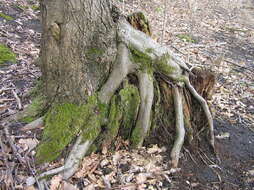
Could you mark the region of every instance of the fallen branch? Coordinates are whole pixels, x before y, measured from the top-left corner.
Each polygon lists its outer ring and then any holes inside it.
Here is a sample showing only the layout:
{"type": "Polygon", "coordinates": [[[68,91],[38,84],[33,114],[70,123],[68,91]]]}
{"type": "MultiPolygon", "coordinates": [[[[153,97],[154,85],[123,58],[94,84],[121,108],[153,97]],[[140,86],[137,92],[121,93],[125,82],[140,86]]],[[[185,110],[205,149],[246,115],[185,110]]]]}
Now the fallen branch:
{"type": "Polygon", "coordinates": [[[6,138],[7,139],[9,144],[11,147],[14,154],[15,155],[16,155],[18,159],[21,164],[26,164],[26,163],[25,159],[21,156],[19,152],[18,152],[14,142],[13,141],[9,133],[8,129],[8,125],[4,123],[3,126],[4,124],[3,128],[4,126],[4,131],[6,138]]]}
{"type": "Polygon", "coordinates": [[[21,101],[16,92],[14,91],[16,90],[12,90],[12,92],[16,100],[18,106],[18,110],[22,110],[22,106],[21,101]]]}

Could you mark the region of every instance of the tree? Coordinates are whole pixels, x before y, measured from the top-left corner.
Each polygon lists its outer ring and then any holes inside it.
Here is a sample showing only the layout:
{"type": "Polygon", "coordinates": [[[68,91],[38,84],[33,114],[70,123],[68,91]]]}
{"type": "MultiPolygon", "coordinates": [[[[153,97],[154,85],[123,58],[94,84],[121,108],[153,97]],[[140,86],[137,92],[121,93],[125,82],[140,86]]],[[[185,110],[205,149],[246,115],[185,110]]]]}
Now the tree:
{"type": "MultiPolygon", "coordinates": [[[[117,9],[107,0],[70,0],[63,3],[62,0],[41,0],[41,9],[43,32],[41,48],[42,91],[43,95],[39,117],[43,116],[44,128],[42,140],[38,148],[36,157],[38,163],[54,160],[59,157],[64,149],[75,141],[63,166],[43,173],[38,177],[43,177],[62,172],[65,179],[71,177],[77,169],[80,161],[92,148],[103,149],[108,149],[116,137],[121,135],[123,139],[129,139],[132,147],[140,147],[145,142],[151,141],[166,131],[169,143],[176,136],[171,152],[172,166],[177,167],[182,146],[186,136],[189,143],[192,143],[194,133],[199,131],[201,125],[207,124],[209,131],[209,143],[214,150],[213,120],[205,99],[209,97],[214,83],[214,76],[208,72],[192,71],[183,61],[167,48],[162,46],[153,40],[149,35],[151,35],[148,22],[142,13],[133,14],[126,19],[120,15],[117,9]]],[[[33,123],[41,123],[42,119],[40,118],[33,123]]]]}

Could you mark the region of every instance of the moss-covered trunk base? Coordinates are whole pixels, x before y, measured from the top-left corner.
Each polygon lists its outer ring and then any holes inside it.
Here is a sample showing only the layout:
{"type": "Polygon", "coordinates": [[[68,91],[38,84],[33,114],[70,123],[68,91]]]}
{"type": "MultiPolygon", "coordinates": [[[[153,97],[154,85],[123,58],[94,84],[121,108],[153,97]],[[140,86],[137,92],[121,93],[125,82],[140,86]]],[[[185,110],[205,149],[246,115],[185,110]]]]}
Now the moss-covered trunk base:
{"type": "MultiPolygon", "coordinates": [[[[116,138],[120,137],[125,140],[129,140],[131,147],[137,148],[149,143],[154,143],[166,145],[171,149],[171,159],[172,167],[177,167],[183,143],[192,144],[198,142],[197,133],[198,135],[205,125],[208,132],[208,141],[214,150],[213,120],[206,100],[211,96],[213,87],[215,80],[214,76],[208,72],[196,70],[191,71],[182,60],[173,53],[167,47],[163,47],[148,36],[151,32],[142,32],[134,28],[124,18],[118,21],[118,40],[117,54],[114,66],[107,80],[97,92],[92,95],[83,103],[76,104],[72,102],[55,102],[44,117],[44,123],[45,127],[42,140],[37,150],[36,158],[38,163],[53,161],[59,157],[67,146],[71,145],[72,147],[63,166],[43,173],[38,178],[40,179],[52,174],[61,173],[66,180],[73,175],[77,169],[84,155],[95,150],[110,150],[116,138]]],[[[133,22],[137,19],[129,19],[133,22]]],[[[140,25],[134,25],[134,27],[140,27],[140,25]]],[[[140,13],[136,16],[140,17],[140,13]]]]}

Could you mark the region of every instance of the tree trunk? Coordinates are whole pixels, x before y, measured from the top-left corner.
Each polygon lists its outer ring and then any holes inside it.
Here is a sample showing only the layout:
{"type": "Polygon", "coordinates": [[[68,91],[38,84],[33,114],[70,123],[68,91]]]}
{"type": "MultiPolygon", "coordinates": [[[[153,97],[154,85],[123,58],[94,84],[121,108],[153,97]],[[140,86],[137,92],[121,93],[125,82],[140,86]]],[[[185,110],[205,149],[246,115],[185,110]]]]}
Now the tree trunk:
{"type": "Polygon", "coordinates": [[[198,132],[201,126],[207,125],[209,132],[209,142],[214,149],[213,123],[212,117],[205,99],[209,97],[215,81],[213,75],[205,72],[197,71],[190,71],[186,64],[166,47],[163,47],[152,39],[148,22],[142,13],[133,14],[126,19],[118,15],[118,13],[108,0],[69,0],[64,3],[60,0],[42,0],[41,4],[43,31],[41,50],[41,64],[44,89],[47,105],[47,113],[43,116],[45,127],[42,140],[37,150],[37,163],[55,160],[60,156],[64,149],[75,140],[64,166],[46,172],[40,175],[39,178],[62,172],[65,179],[71,177],[77,169],[80,161],[95,145],[96,149],[108,149],[115,138],[119,136],[130,141],[132,147],[140,147],[145,143],[157,142],[155,143],[173,144],[171,153],[172,167],[177,167],[181,148],[186,138],[189,143],[193,143],[194,133],[198,132]]]}
{"type": "Polygon", "coordinates": [[[41,3],[41,9],[43,32],[41,47],[41,59],[42,63],[41,67],[43,79],[45,86],[45,93],[49,101],[57,101],[61,102],[68,101],[83,104],[87,97],[97,90],[107,78],[116,54],[116,26],[111,15],[112,8],[107,0],[100,0],[96,1],[92,0],[83,1],[75,0],[70,0],[63,3],[62,0],[43,0],[41,3]]]}

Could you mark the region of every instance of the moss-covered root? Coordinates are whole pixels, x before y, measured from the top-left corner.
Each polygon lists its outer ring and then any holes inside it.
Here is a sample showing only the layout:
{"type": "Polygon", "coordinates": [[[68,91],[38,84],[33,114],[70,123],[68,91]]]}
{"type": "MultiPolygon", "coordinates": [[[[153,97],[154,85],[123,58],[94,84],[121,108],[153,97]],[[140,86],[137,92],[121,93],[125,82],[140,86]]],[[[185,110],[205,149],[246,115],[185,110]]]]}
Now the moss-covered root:
{"type": "Polygon", "coordinates": [[[65,169],[63,173],[63,178],[66,179],[70,178],[77,170],[80,162],[80,160],[82,160],[89,148],[92,144],[95,139],[95,138],[90,140],[86,140],[83,142],[81,135],[77,140],[70,153],[67,160],[66,161],[65,165],[65,169]]]}
{"type": "Polygon", "coordinates": [[[66,179],[70,178],[77,170],[80,162],[86,153],[93,142],[92,140],[87,140],[84,142],[82,136],[79,136],[76,141],[64,165],[60,167],[53,169],[43,173],[38,176],[38,179],[42,179],[48,176],[53,175],[60,173],[62,173],[63,178],[66,179]]]}
{"type": "Polygon", "coordinates": [[[35,129],[37,128],[41,128],[43,126],[44,122],[43,119],[44,121],[44,117],[41,117],[29,123],[20,129],[23,131],[35,129]]]}
{"type": "Polygon", "coordinates": [[[131,140],[132,146],[135,147],[141,147],[146,136],[149,131],[150,125],[151,111],[153,100],[154,94],[153,81],[152,76],[148,75],[150,74],[140,72],[139,74],[138,72],[139,85],[139,89],[140,93],[141,103],[137,120],[136,125],[132,133],[131,140]]]}
{"type": "Polygon", "coordinates": [[[171,153],[172,165],[175,169],[176,168],[178,164],[180,152],[183,144],[184,142],[185,135],[184,122],[183,109],[182,96],[179,92],[179,91],[178,87],[173,87],[174,106],[176,119],[176,139],[173,146],[171,153]]]}
{"type": "Polygon", "coordinates": [[[185,76],[184,80],[185,84],[186,85],[188,89],[196,100],[201,104],[201,106],[203,109],[207,119],[208,120],[209,134],[210,139],[209,140],[210,144],[214,151],[215,151],[215,147],[214,142],[215,144],[214,133],[214,128],[212,115],[210,111],[207,103],[205,99],[201,96],[198,93],[195,89],[191,84],[189,80],[188,76],[185,76]]]}

